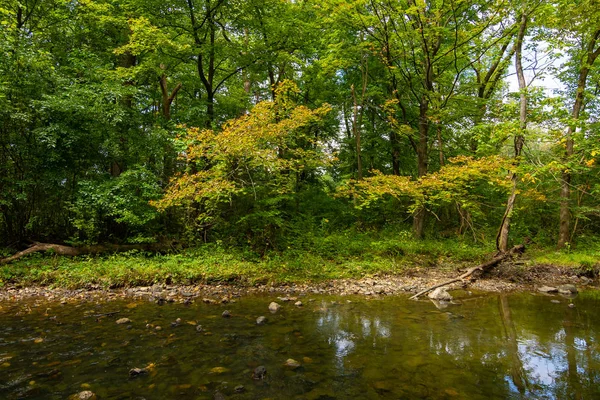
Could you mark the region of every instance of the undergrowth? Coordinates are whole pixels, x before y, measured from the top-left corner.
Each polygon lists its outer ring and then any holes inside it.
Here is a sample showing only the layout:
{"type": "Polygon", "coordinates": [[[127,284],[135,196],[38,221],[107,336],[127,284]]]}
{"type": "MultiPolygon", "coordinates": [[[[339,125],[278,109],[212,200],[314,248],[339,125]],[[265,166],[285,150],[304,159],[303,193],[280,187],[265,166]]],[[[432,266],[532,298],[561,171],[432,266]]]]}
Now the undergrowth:
{"type": "MultiPolygon", "coordinates": [[[[287,249],[276,251],[257,252],[248,247],[233,247],[220,243],[204,244],[175,253],[165,254],[151,254],[137,251],[103,256],[70,258],[36,254],[0,268],[0,286],[7,284],[23,285],[44,285],[69,288],[76,288],[96,286],[104,288],[149,285],[157,283],[184,284],[223,282],[245,285],[268,283],[312,282],[343,278],[357,278],[377,274],[399,274],[415,268],[455,269],[459,266],[476,264],[492,256],[494,252],[493,244],[479,244],[453,239],[415,241],[409,233],[403,232],[390,235],[385,232],[355,232],[343,231],[324,237],[303,237],[287,249]]],[[[539,247],[533,247],[526,252],[530,265],[551,264],[577,268],[581,270],[598,268],[600,250],[593,248],[559,252],[539,247]]]]}

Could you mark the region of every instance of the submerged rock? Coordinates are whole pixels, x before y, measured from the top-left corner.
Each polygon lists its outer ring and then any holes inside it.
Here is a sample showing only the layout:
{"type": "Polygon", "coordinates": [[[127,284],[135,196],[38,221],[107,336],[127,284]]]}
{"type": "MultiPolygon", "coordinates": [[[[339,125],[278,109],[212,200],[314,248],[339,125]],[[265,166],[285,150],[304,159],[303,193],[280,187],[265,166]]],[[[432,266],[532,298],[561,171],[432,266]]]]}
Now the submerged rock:
{"type": "Polygon", "coordinates": [[[296,369],[300,367],[302,365],[297,361],[291,358],[285,361],[284,365],[285,366],[292,369],[296,369]]]}
{"type": "Polygon", "coordinates": [[[117,324],[127,324],[131,322],[132,321],[128,318],[121,318],[116,321],[117,324]]]}
{"type": "Polygon", "coordinates": [[[230,311],[226,310],[224,312],[223,310],[222,317],[225,318],[230,318],[231,316],[231,315],[230,311]]]}
{"type": "Polygon", "coordinates": [[[136,377],[142,375],[147,374],[148,371],[144,368],[134,368],[130,370],[129,371],[129,376],[132,377],[136,377]]]}
{"type": "Polygon", "coordinates": [[[302,307],[303,305],[304,304],[300,301],[297,301],[293,304],[298,307],[302,307]]]}
{"type": "Polygon", "coordinates": [[[441,301],[450,301],[452,300],[452,296],[447,292],[446,288],[440,287],[441,288],[437,288],[428,294],[428,297],[431,299],[441,301]]]}
{"type": "Polygon", "coordinates": [[[203,328],[202,325],[197,325],[195,328],[196,332],[203,332],[203,328]]]}
{"type": "Polygon", "coordinates": [[[271,302],[269,305],[268,309],[273,313],[276,313],[281,307],[278,303],[274,302],[271,302]]]}
{"type": "Polygon", "coordinates": [[[259,366],[255,368],[253,372],[252,378],[256,380],[261,380],[265,378],[267,374],[267,371],[265,366],[259,366]]]}
{"type": "Polygon", "coordinates": [[[215,393],[213,399],[216,400],[226,400],[226,396],[222,393],[218,391],[216,392],[215,393]]]}
{"type": "Polygon", "coordinates": [[[235,387],[234,390],[235,393],[243,393],[245,391],[245,387],[243,385],[239,385],[235,387]]]}
{"type": "Polygon", "coordinates": [[[266,324],[267,320],[267,318],[263,316],[259,316],[256,320],[256,324],[258,325],[262,325],[266,324]]]}
{"type": "Polygon", "coordinates": [[[70,396],[68,400],[95,400],[98,398],[97,397],[92,391],[86,390],[70,396]]]}
{"type": "Polygon", "coordinates": [[[565,284],[563,285],[559,285],[557,288],[559,293],[564,294],[576,294],[578,291],[576,286],[571,284],[565,284]]]}

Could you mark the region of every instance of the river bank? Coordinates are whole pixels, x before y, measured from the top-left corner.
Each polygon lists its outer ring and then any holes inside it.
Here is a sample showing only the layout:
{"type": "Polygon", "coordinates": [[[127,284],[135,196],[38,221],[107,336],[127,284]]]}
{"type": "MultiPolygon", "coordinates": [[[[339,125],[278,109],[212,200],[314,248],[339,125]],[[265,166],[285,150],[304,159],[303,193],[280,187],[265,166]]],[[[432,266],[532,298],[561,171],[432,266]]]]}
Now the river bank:
{"type": "MultiPolygon", "coordinates": [[[[458,275],[457,271],[415,268],[406,270],[401,274],[373,274],[361,278],[331,279],[317,282],[257,283],[251,284],[248,280],[191,284],[175,284],[161,283],[150,285],[129,285],[121,287],[105,288],[97,284],[90,284],[77,288],[67,288],[56,286],[7,284],[0,288],[0,301],[17,301],[29,298],[44,298],[50,301],[59,301],[64,303],[83,300],[106,300],[124,298],[141,298],[159,303],[166,302],[188,303],[201,301],[208,303],[227,303],[241,296],[260,293],[274,294],[284,299],[313,294],[384,296],[390,295],[413,294],[420,290],[443,282],[458,275]]],[[[463,289],[467,290],[493,292],[536,291],[541,287],[571,284],[580,289],[597,287],[598,279],[592,279],[570,268],[547,265],[541,265],[525,268],[509,264],[501,266],[482,276],[474,278],[467,282],[457,282],[448,286],[449,290],[463,289]]]]}

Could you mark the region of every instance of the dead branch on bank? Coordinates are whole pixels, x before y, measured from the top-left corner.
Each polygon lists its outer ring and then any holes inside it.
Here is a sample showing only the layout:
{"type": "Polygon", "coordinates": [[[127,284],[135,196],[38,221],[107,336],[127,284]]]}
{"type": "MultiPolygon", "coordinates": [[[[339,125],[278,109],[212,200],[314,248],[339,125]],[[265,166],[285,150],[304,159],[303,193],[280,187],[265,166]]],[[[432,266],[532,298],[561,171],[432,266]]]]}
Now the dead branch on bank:
{"type": "Polygon", "coordinates": [[[149,244],[112,244],[96,245],[76,247],[56,244],[34,242],[30,247],[13,255],[0,260],[0,265],[8,264],[30,254],[41,252],[52,251],[57,255],[72,257],[84,255],[94,255],[113,252],[114,253],[135,250],[157,252],[172,249],[172,245],[163,243],[149,244]]]}
{"type": "Polygon", "coordinates": [[[479,271],[483,273],[491,269],[505,260],[513,256],[513,255],[522,254],[525,250],[525,246],[521,244],[516,246],[515,246],[508,251],[497,254],[493,259],[474,267],[469,268],[465,273],[457,277],[436,285],[430,287],[419,292],[411,297],[409,299],[416,299],[420,296],[429,292],[437,288],[445,286],[465,279],[471,276],[474,272],[479,271]]]}

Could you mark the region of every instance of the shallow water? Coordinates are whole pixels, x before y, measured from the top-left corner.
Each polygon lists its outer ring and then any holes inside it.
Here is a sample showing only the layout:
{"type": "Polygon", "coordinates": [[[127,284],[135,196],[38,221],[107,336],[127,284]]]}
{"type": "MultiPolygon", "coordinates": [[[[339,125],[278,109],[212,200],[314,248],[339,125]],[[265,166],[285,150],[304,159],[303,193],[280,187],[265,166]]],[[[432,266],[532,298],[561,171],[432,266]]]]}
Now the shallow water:
{"type": "Polygon", "coordinates": [[[504,295],[465,296],[459,303],[440,310],[430,301],[410,301],[405,297],[366,298],[362,297],[302,296],[303,308],[279,301],[283,307],[277,314],[268,313],[267,306],[276,296],[247,296],[225,305],[190,304],[166,304],[162,306],[141,301],[84,302],[64,305],[33,300],[17,303],[0,303],[0,399],[63,399],[82,390],[91,390],[101,399],[210,399],[214,398],[245,399],[473,399],[539,398],[543,399],[600,398],[600,295],[596,292],[585,292],[572,299],[527,293],[504,295]],[[253,380],[253,369],[265,366],[268,373],[264,379],[253,380]],[[131,368],[147,368],[148,374],[130,378],[131,368]],[[283,365],[290,357],[302,365],[295,369],[283,365]],[[262,314],[269,319],[265,325],[257,326],[255,320],[262,314]],[[131,318],[131,324],[116,325],[118,318],[131,318]],[[231,312],[230,319],[220,316],[225,309],[231,312]],[[181,325],[170,326],[177,318],[181,318],[181,325]],[[196,332],[196,324],[202,325],[203,332],[196,332]],[[158,331],[147,324],[162,327],[158,331]],[[98,316],[115,311],[119,314],[98,316]]]}

